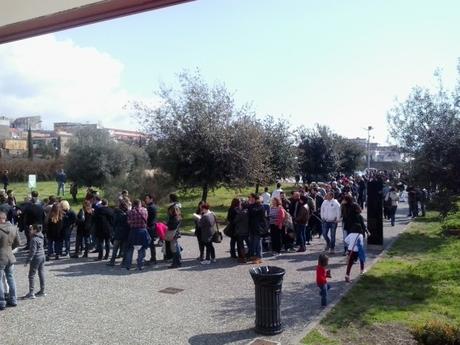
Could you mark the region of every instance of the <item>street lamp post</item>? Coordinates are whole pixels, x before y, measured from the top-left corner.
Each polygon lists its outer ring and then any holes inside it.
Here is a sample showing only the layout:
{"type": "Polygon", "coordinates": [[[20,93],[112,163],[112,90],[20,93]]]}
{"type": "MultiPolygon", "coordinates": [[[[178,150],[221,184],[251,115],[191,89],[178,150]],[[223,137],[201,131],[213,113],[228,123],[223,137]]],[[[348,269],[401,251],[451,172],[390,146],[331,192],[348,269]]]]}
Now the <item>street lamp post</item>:
{"type": "Polygon", "coordinates": [[[370,167],[371,152],[370,145],[370,137],[371,139],[370,133],[373,128],[372,126],[368,126],[367,129],[368,133],[367,148],[367,168],[369,171],[370,167]]]}

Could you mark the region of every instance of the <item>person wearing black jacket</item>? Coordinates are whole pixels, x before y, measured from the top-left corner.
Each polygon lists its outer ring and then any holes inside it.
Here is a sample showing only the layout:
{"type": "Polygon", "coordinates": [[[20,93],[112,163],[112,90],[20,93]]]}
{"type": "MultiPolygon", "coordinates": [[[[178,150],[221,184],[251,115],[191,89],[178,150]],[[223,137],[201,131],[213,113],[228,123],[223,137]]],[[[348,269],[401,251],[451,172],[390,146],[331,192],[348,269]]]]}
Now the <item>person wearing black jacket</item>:
{"type": "Polygon", "coordinates": [[[237,237],[235,233],[235,219],[241,206],[241,202],[238,198],[234,198],[231,203],[231,205],[227,213],[227,216],[228,226],[230,230],[231,237],[230,244],[230,254],[232,258],[238,258],[237,254],[236,253],[237,241],[237,237]]]}
{"type": "Polygon", "coordinates": [[[262,263],[262,249],[261,238],[266,234],[268,230],[268,226],[267,221],[265,214],[265,210],[263,206],[260,198],[258,194],[252,193],[249,197],[248,213],[249,221],[249,232],[250,254],[250,258],[253,263],[258,264],[262,263]]]}
{"type": "Polygon", "coordinates": [[[45,216],[44,214],[44,210],[38,199],[39,194],[34,190],[31,195],[32,197],[30,202],[25,204],[22,212],[23,214],[24,229],[27,241],[26,247],[23,249],[29,249],[30,240],[29,227],[35,224],[39,225],[43,225],[45,216]]]}
{"type": "Polygon", "coordinates": [[[97,261],[106,260],[109,258],[110,246],[110,238],[112,237],[113,229],[114,218],[114,214],[112,209],[108,207],[108,202],[104,199],[99,207],[95,209],[94,215],[95,227],[95,235],[97,240],[97,244],[98,256],[97,261]],[[105,246],[105,255],[103,255],[103,249],[105,246]]]}
{"type": "Polygon", "coordinates": [[[85,200],[82,207],[77,215],[77,233],[75,245],[75,254],[71,257],[78,258],[80,253],[84,249],[83,257],[87,259],[90,245],[90,238],[94,225],[94,209],[92,208],[91,201],[85,200]]]}
{"type": "Polygon", "coordinates": [[[110,266],[115,266],[115,261],[117,257],[123,256],[123,260],[121,266],[126,268],[127,261],[128,239],[129,237],[130,227],[128,223],[128,212],[129,210],[128,203],[123,199],[119,201],[119,207],[114,209],[114,215],[113,238],[113,244],[112,255],[111,260],[106,264],[110,266]],[[118,250],[120,252],[118,255],[118,250]]]}
{"type": "Polygon", "coordinates": [[[154,202],[155,201],[153,196],[149,194],[146,194],[144,200],[148,214],[147,225],[147,229],[151,238],[150,249],[151,254],[150,263],[154,265],[157,263],[156,256],[155,240],[156,234],[155,230],[156,226],[157,218],[157,208],[154,202]]]}

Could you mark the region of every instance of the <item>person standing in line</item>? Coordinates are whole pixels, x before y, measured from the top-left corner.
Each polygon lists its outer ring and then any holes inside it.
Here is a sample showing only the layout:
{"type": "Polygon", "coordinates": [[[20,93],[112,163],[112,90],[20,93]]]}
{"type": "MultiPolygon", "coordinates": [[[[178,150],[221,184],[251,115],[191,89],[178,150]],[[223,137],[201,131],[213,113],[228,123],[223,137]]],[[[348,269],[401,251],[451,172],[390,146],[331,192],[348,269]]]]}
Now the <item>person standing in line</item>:
{"type": "Polygon", "coordinates": [[[234,198],[231,203],[230,207],[227,213],[227,218],[228,224],[227,226],[228,232],[231,236],[230,237],[230,254],[231,258],[238,258],[237,253],[237,237],[235,231],[235,219],[239,210],[241,207],[241,202],[239,198],[234,198]]]}
{"type": "Polygon", "coordinates": [[[114,214],[112,209],[108,205],[108,201],[104,199],[101,202],[100,207],[96,208],[94,213],[95,229],[95,234],[97,241],[97,248],[98,254],[97,261],[106,260],[109,258],[110,250],[110,239],[112,236],[113,230],[113,226],[114,214]],[[103,253],[105,248],[105,254],[103,253]]]}
{"type": "Polygon", "coordinates": [[[130,227],[128,223],[128,219],[129,205],[126,200],[119,200],[119,207],[114,209],[114,215],[113,238],[112,236],[113,244],[112,255],[110,261],[106,264],[109,266],[114,266],[116,258],[123,257],[121,267],[126,268],[126,259],[127,255],[128,239],[130,231],[130,227]]]}
{"type": "Polygon", "coordinates": [[[326,200],[322,203],[321,208],[321,218],[323,222],[322,230],[324,239],[325,239],[326,243],[325,251],[330,250],[330,253],[334,253],[335,250],[336,234],[337,225],[340,219],[340,205],[334,197],[334,193],[335,192],[331,191],[326,194],[326,200]],[[330,233],[330,238],[329,235],[329,231],[330,233]]]}
{"type": "Polygon", "coordinates": [[[263,202],[263,206],[265,210],[266,216],[269,217],[270,211],[270,207],[271,195],[268,191],[268,187],[266,187],[264,188],[264,192],[262,195],[263,202]]]}
{"type": "Polygon", "coordinates": [[[215,248],[214,248],[212,239],[215,232],[218,231],[217,219],[214,213],[210,211],[210,205],[206,202],[204,202],[201,207],[202,211],[202,215],[199,221],[199,226],[201,230],[201,240],[204,244],[206,249],[206,256],[204,260],[200,263],[204,265],[216,262],[215,248]]]}
{"type": "Polygon", "coordinates": [[[143,270],[143,268],[146,248],[149,248],[151,240],[150,236],[147,230],[148,212],[146,208],[142,207],[142,202],[137,199],[133,201],[133,206],[127,215],[127,221],[130,227],[129,238],[129,248],[126,260],[126,269],[130,271],[132,259],[134,249],[137,248],[137,270],[143,270]]]}
{"type": "Polygon", "coordinates": [[[306,252],[306,242],[310,240],[309,235],[307,238],[307,226],[309,221],[310,215],[310,208],[308,204],[308,199],[305,195],[300,197],[299,201],[299,205],[295,219],[296,232],[298,237],[299,243],[299,247],[297,252],[306,252]]]}
{"type": "Polygon", "coordinates": [[[268,231],[268,226],[267,221],[265,215],[265,211],[262,204],[261,199],[258,194],[252,193],[249,197],[248,213],[249,221],[249,232],[250,254],[251,261],[256,264],[262,263],[262,245],[261,240],[263,235],[265,235],[268,231]]]}
{"type": "Polygon", "coordinates": [[[168,208],[167,215],[168,213],[167,224],[168,229],[166,234],[167,242],[170,246],[170,250],[173,256],[173,260],[172,265],[168,268],[176,268],[181,267],[181,247],[178,241],[180,237],[180,227],[182,218],[181,215],[181,205],[179,202],[177,195],[173,193],[169,196],[171,204],[168,208]]]}
{"type": "Polygon", "coordinates": [[[390,215],[391,226],[394,226],[395,224],[395,217],[396,213],[399,203],[400,198],[399,194],[396,189],[397,188],[392,187],[389,192],[388,197],[391,202],[390,215]]]}
{"type": "Polygon", "coordinates": [[[0,211],[0,310],[4,310],[8,306],[14,307],[17,305],[16,290],[16,286],[14,274],[14,266],[16,259],[13,253],[13,250],[20,246],[19,237],[17,227],[8,222],[7,221],[7,215],[0,211]],[[9,287],[9,292],[6,298],[6,291],[3,282],[5,279],[9,287]]]}
{"type": "Polygon", "coordinates": [[[37,191],[32,191],[30,202],[26,203],[23,209],[23,219],[24,231],[26,236],[27,242],[25,249],[29,249],[29,245],[30,239],[29,229],[30,225],[36,224],[43,225],[45,216],[43,207],[39,199],[39,195],[37,191]]]}
{"type": "Polygon", "coordinates": [[[238,259],[238,263],[242,264],[246,263],[246,259],[247,257],[245,247],[245,242],[249,253],[250,246],[248,237],[249,235],[249,224],[248,211],[247,207],[244,207],[239,199],[235,199],[239,201],[235,205],[234,209],[236,214],[232,221],[234,227],[234,231],[237,243],[238,259]]]}
{"type": "Polygon", "coordinates": [[[9,181],[9,174],[8,170],[4,170],[4,172],[2,176],[2,182],[4,187],[4,191],[6,192],[8,191],[9,181]]]}
{"type": "Polygon", "coordinates": [[[93,215],[95,210],[92,208],[91,201],[85,200],[82,207],[79,212],[77,216],[77,234],[75,244],[75,252],[72,258],[79,258],[80,253],[84,250],[83,255],[84,259],[88,257],[90,246],[90,237],[93,231],[94,223],[93,215]]]}
{"type": "Polygon", "coordinates": [[[272,206],[270,210],[269,216],[270,230],[270,234],[271,238],[273,255],[277,256],[281,255],[282,241],[285,229],[284,228],[284,221],[286,216],[286,212],[282,206],[281,200],[275,197],[272,201],[272,206]]]}
{"type": "Polygon", "coordinates": [[[63,200],[62,202],[61,200],[61,207],[63,211],[64,215],[63,216],[63,229],[64,243],[65,251],[63,255],[64,256],[70,256],[70,241],[73,229],[76,223],[77,217],[74,211],[70,209],[70,205],[67,200],[63,200]]]}
{"type": "Polygon", "coordinates": [[[156,255],[156,251],[155,242],[156,234],[155,230],[157,221],[157,207],[155,204],[155,198],[150,194],[145,195],[144,200],[148,214],[147,223],[147,228],[149,235],[151,239],[150,248],[151,257],[150,258],[150,264],[155,265],[157,264],[156,255]]]}
{"type": "Polygon", "coordinates": [[[352,196],[348,195],[345,195],[342,201],[341,206],[342,229],[343,237],[344,255],[348,254],[347,253],[347,245],[345,239],[350,231],[351,227],[354,223],[355,219],[354,213],[355,213],[354,209],[355,209],[352,196]]]}
{"type": "Polygon", "coordinates": [[[54,203],[50,211],[48,218],[47,228],[48,248],[46,259],[47,262],[51,256],[55,255],[55,260],[59,260],[62,250],[63,234],[63,211],[60,203],[54,203]]]}
{"type": "Polygon", "coordinates": [[[35,224],[30,226],[30,232],[32,237],[30,245],[29,254],[25,264],[24,265],[25,267],[30,264],[29,272],[28,276],[29,282],[29,292],[24,298],[34,299],[37,297],[46,296],[45,291],[45,274],[44,270],[45,260],[44,241],[44,237],[42,233],[42,226],[35,224]],[[34,294],[34,282],[35,276],[37,272],[39,277],[40,289],[38,293],[34,294]]]}
{"type": "MultiPolygon", "coordinates": [[[[196,218],[194,218],[195,226],[195,235],[197,239],[199,250],[199,257],[196,259],[200,262],[204,260],[204,254],[205,244],[202,242],[201,237],[201,230],[199,222],[200,219],[196,218]]],[[[198,205],[195,214],[201,217],[202,215],[202,210],[201,206],[206,202],[202,200],[201,200],[198,205]]],[[[231,210],[230,208],[229,213],[229,215],[231,210]]]]}
{"type": "Polygon", "coordinates": [[[57,196],[59,196],[61,192],[63,197],[64,196],[65,190],[65,184],[67,180],[67,177],[63,169],[61,169],[56,175],[56,181],[58,185],[57,194],[57,196]]]}

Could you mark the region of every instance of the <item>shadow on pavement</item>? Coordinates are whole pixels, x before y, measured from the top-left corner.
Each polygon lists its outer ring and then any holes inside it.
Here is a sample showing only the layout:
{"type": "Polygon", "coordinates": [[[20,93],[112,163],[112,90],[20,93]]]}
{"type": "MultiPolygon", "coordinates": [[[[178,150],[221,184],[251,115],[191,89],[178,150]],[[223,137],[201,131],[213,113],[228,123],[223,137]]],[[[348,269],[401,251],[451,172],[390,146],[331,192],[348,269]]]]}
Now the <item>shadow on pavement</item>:
{"type": "Polygon", "coordinates": [[[252,339],[256,337],[256,334],[252,328],[246,329],[221,333],[208,333],[196,335],[189,339],[189,345],[210,345],[223,344],[221,345],[232,343],[239,341],[247,340],[248,342],[252,339]]]}

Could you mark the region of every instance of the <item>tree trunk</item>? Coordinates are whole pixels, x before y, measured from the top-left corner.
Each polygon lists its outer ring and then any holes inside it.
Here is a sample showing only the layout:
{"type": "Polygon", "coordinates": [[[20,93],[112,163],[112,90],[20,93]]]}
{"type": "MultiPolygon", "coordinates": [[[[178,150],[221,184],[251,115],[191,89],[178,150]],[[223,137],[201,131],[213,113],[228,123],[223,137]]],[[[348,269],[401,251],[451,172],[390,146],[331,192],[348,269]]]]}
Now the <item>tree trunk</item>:
{"type": "Polygon", "coordinates": [[[209,187],[207,183],[203,185],[202,197],[201,200],[206,201],[207,201],[207,199],[209,187]]]}
{"type": "Polygon", "coordinates": [[[258,194],[259,192],[260,183],[258,182],[257,181],[255,189],[255,193],[258,194]]]}

